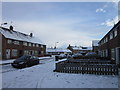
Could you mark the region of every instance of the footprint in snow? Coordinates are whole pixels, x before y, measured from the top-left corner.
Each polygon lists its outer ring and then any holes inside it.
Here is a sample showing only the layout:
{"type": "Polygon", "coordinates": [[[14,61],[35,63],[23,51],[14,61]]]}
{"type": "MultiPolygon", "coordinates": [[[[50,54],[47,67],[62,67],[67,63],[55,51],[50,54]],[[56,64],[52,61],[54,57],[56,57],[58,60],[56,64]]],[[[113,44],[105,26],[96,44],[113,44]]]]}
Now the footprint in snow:
{"type": "Polygon", "coordinates": [[[83,82],[82,84],[84,84],[83,82]]]}
{"type": "Polygon", "coordinates": [[[65,82],[69,83],[71,82],[67,81],[65,82]]]}

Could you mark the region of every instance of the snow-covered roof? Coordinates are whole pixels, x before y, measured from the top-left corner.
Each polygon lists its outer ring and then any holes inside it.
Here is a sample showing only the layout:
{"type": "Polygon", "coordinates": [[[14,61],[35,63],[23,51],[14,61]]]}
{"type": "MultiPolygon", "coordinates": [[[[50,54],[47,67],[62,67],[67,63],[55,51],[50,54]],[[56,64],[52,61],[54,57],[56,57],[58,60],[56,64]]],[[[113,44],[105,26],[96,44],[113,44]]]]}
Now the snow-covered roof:
{"type": "Polygon", "coordinates": [[[47,48],[47,50],[45,51],[50,52],[71,52],[69,49],[57,48],[56,49],[52,48],[47,48]]]}
{"type": "Polygon", "coordinates": [[[72,49],[75,50],[92,50],[92,47],[82,47],[72,46],[72,49]]]}
{"type": "Polygon", "coordinates": [[[99,40],[93,40],[92,42],[92,46],[99,46],[99,43],[98,45],[99,40]]]}
{"type": "Polygon", "coordinates": [[[34,36],[31,37],[31,36],[17,31],[11,30],[1,27],[0,28],[0,33],[4,35],[5,38],[17,40],[22,41],[31,42],[32,43],[43,44],[41,40],[38,38],[34,36]]]}
{"type": "Polygon", "coordinates": [[[92,47],[85,47],[87,48],[83,48],[80,50],[92,50],[92,47]]]}

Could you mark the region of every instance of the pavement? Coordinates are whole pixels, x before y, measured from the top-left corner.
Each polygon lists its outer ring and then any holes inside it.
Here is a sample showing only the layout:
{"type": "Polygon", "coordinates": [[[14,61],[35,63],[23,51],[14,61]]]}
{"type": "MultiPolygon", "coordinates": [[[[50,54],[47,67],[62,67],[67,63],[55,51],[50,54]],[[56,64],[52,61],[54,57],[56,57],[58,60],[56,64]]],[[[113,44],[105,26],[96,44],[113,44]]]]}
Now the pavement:
{"type": "Polygon", "coordinates": [[[2,60],[0,61],[0,65],[5,65],[10,64],[16,59],[11,59],[9,60],[2,60]]]}
{"type": "MultiPolygon", "coordinates": [[[[0,60],[0,65],[5,65],[10,64],[16,59],[11,59],[7,60],[0,60]]],[[[54,57],[40,57],[39,60],[52,59],[54,57]]]]}

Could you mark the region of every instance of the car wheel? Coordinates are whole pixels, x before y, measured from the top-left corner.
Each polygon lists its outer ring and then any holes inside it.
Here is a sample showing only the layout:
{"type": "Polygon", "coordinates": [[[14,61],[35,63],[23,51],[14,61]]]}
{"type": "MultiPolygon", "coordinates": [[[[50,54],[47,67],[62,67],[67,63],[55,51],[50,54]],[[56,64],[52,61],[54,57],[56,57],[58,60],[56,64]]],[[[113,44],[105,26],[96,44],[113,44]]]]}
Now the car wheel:
{"type": "Polygon", "coordinates": [[[28,64],[25,64],[25,68],[29,66],[28,64]]]}
{"type": "Polygon", "coordinates": [[[39,61],[37,61],[37,66],[39,63],[39,61]]]}

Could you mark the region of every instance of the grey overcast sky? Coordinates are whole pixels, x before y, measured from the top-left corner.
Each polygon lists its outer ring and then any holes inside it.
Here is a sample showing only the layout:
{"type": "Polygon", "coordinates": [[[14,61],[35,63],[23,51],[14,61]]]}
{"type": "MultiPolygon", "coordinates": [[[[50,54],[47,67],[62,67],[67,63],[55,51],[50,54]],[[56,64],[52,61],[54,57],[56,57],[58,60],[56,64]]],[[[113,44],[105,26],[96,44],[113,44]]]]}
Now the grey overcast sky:
{"type": "Polygon", "coordinates": [[[86,46],[91,46],[91,41],[100,39],[113,27],[114,23],[117,23],[118,19],[118,8],[117,3],[109,2],[43,2],[3,2],[2,5],[2,22],[8,22],[8,26],[11,25],[11,20],[15,30],[18,31],[23,32],[28,34],[32,32],[33,34],[34,32],[34,36],[39,37],[47,46],[48,47],[53,47],[55,44],[55,42],[60,42],[56,45],[59,47],[67,47],[70,43],[71,45],[86,46]]]}

